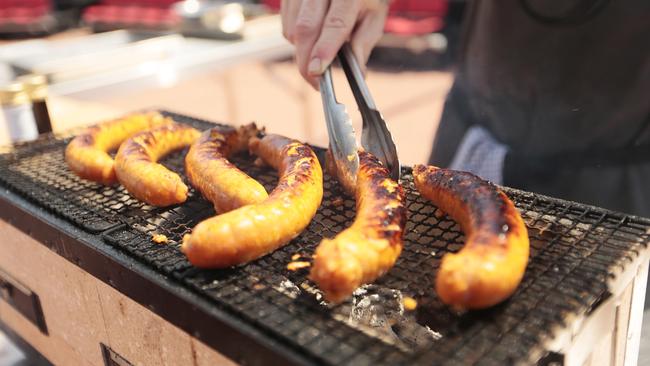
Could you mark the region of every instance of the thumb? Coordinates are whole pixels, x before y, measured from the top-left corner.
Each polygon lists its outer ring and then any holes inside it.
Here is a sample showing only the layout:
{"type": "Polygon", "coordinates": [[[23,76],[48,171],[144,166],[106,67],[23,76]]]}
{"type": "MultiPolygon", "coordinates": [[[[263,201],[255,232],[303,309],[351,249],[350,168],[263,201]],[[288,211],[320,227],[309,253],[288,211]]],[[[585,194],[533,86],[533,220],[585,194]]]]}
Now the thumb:
{"type": "Polygon", "coordinates": [[[331,63],[344,42],[348,39],[355,25],[360,9],[360,0],[333,0],[325,18],[320,35],[313,48],[308,65],[308,74],[312,76],[320,76],[331,63]]]}

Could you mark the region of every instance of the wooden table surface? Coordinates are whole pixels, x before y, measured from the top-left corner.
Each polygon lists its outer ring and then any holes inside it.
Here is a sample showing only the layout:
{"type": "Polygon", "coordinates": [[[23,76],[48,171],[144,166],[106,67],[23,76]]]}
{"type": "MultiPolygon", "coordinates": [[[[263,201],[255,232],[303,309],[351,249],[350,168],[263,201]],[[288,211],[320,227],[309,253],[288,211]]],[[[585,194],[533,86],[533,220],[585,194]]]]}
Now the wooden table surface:
{"type": "MultiPolygon", "coordinates": [[[[319,93],[311,89],[301,78],[292,61],[269,62],[256,62],[248,63],[182,81],[172,86],[134,90],[125,94],[85,97],[50,96],[49,105],[55,131],[95,123],[122,115],[131,111],[152,108],[161,108],[210,120],[236,125],[256,121],[270,131],[322,146],[326,146],[328,141],[319,93]]],[[[428,157],[445,98],[453,80],[451,72],[425,71],[412,71],[394,72],[371,70],[368,75],[368,83],[378,106],[386,119],[396,141],[402,162],[408,164],[426,162],[428,157]]],[[[335,83],[337,96],[347,107],[357,131],[361,130],[361,120],[356,109],[356,105],[342,72],[335,70],[335,83]]]]}

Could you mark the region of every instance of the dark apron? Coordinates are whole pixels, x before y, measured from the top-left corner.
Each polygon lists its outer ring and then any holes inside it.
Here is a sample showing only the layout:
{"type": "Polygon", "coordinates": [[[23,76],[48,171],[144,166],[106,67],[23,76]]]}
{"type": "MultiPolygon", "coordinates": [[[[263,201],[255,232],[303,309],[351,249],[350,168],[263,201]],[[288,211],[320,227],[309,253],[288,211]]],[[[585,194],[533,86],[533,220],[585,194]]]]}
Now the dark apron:
{"type": "Polygon", "coordinates": [[[650,217],[650,45],[650,1],[638,0],[549,2],[544,0],[511,0],[485,1],[475,0],[468,9],[456,80],[447,99],[429,163],[441,166],[448,166],[466,130],[473,125],[482,125],[499,141],[509,147],[504,166],[504,181],[505,185],[629,213],[650,217]]]}

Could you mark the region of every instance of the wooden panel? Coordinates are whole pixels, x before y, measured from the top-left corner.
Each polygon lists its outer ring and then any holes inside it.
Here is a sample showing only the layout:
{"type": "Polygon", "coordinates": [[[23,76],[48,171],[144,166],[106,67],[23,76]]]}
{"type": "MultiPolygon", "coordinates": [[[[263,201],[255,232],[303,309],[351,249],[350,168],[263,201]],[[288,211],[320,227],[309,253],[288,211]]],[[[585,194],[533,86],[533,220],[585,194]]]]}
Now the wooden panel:
{"type": "Polygon", "coordinates": [[[200,341],[195,338],[191,338],[191,342],[193,358],[193,366],[235,366],[236,363],[220,354],[214,351],[206,345],[200,341]]]}
{"type": "Polygon", "coordinates": [[[626,348],[624,364],[626,366],[635,366],[637,363],[640,343],[641,331],[643,316],[644,300],[646,295],[646,291],[648,272],[648,260],[638,269],[638,271],[634,281],[634,285],[632,293],[632,300],[630,314],[630,318],[628,323],[626,348]]]}
{"type": "Polygon", "coordinates": [[[192,365],[192,354],[189,335],[167,322],[144,307],[128,299],[107,285],[98,282],[97,286],[100,296],[110,348],[135,365],[192,365]]]}
{"type": "Polygon", "coordinates": [[[589,362],[585,365],[592,366],[608,366],[612,365],[613,359],[613,347],[614,341],[613,336],[613,332],[609,332],[598,341],[594,346],[592,354],[589,357],[589,362]]]}
{"type": "Polygon", "coordinates": [[[614,366],[623,366],[625,358],[626,345],[627,339],[627,332],[630,315],[633,287],[633,283],[630,283],[621,296],[617,310],[616,323],[614,333],[615,333],[614,356],[614,366]]]}
{"type": "Polygon", "coordinates": [[[42,333],[30,322],[19,313],[12,308],[5,302],[0,299],[0,312],[4,324],[12,329],[27,341],[45,357],[51,362],[56,365],[79,365],[100,366],[104,364],[94,364],[85,359],[78,353],[74,349],[71,345],[65,342],[62,338],[55,335],[46,336],[42,333]]]}
{"type": "MultiPolygon", "coordinates": [[[[7,238],[0,241],[0,252],[10,254],[0,256],[0,267],[35,292],[39,296],[51,340],[49,342],[41,341],[37,349],[50,359],[50,354],[58,354],[61,348],[67,348],[63,343],[74,347],[75,358],[87,360],[89,364],[102,365],[103,361],[99,347],[100,340],[105,339],[105,335],[98,295],[93,282],[96,280],[20,231],[0,220],[0,237],[7,238]]],[[[22,334],[24,318],[19,315],[21,328],[15,330],[32,343],[32,331],[28,332],[29,337],[22,334]]],[[[16,322],[15,315],[10,311],[12,321],[16,322]]]]}
{"type": "MultiPolygon", "coordinates": [[[[587,318],[580,325],[579,330],[575,332],[571,345],[566,352],[565,364],[570,366],[575,365],[584,365],[588,360],[591,353],[595,351],[594,346],[610,335],[615,323],[616,307],[615,299],[610,299],[603,303],[587,318]]],[[[611,337],[607,347],[611,348],[611,337]]]]}
{"type": "Polygon", "coordinates": [[[205,365],[228,366],[236,364],[180,329],[174,326],[141,305],[129,299],[104,283],[98,282],[97,287],[100,295],[110,346],[113,350],[135,365],[184,365],[201,366],[205,365]]]}
{"type": "Polygon", "coordinates": [[[103,343],[135,365],[219,365],[230,366],[236,364],[152,312],[48,249],[0,219],[0,237],[9,238],[0,241],[0,267],[39,295],[50,335],[45,337],[35,326],[0,300],[0,319],[56,365],[86,365],[99,366],[104,365],[99,343],[103,343]]]}

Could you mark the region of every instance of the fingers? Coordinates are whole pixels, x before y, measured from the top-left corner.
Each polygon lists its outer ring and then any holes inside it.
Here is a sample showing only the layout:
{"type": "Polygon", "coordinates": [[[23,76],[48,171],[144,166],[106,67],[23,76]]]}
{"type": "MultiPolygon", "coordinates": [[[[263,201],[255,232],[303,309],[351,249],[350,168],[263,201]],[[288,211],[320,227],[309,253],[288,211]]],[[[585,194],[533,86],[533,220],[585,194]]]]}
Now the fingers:
{"type": "Polygon", "coordinates": [[[310,58],[313,48],[320,34],[329,5],[329,1],[319,0],[303,0],[294,26],[293,37],[296,48],[296,62],[302,76],[316,89],[318,89],[318,79],[308,74],[310,58]]]}
{"type": "Polygon", "coordinates": [[[300,7],[301,3],[301,0],[281,0],[281,11],[282,29],[283,35],[290,43],[294,44],[294,36],[295,24],[300,7]]]}
{"type": "Polygon", "coordinates": [[[280,9],[281,20],[282,26],[282,33],[285,39],[289,40],[288,33],[288,16],[289,0],[281,0],[280,9]]]}
{"type": "Polygon", "coordinates": [[[361,0],[332,0],[324,20],[320,34],[311,52],[307,68],[307,72],[310,77],[316,77],[321,75],[327,66],[332,62],[341,46],[349,37],[356,23],[360,10],[361,0]]]}
{"type": "Polygon", "coordinates": [[[383,28],[388,10],[387,2],[380,0],[282,0],[281,7],[283,34],[296,48],[296,62],[301,74],[314,88],[318,90],[318,80],[320,76],[333,60],[341,46],[346,40],[350,39],[353,51],[365,73],[365,66],[372,49],[379,40],[383,33],[383,28]]]}
{"type": "Polygon", "coordinates": [[[374,47],[382,37],[385,22],[388,10],[387,6],[382,8],[376,8],[367,12],[358,24],[350,41],[352,49],[365,75],[366,65],[371,52],[374,47]]]}

